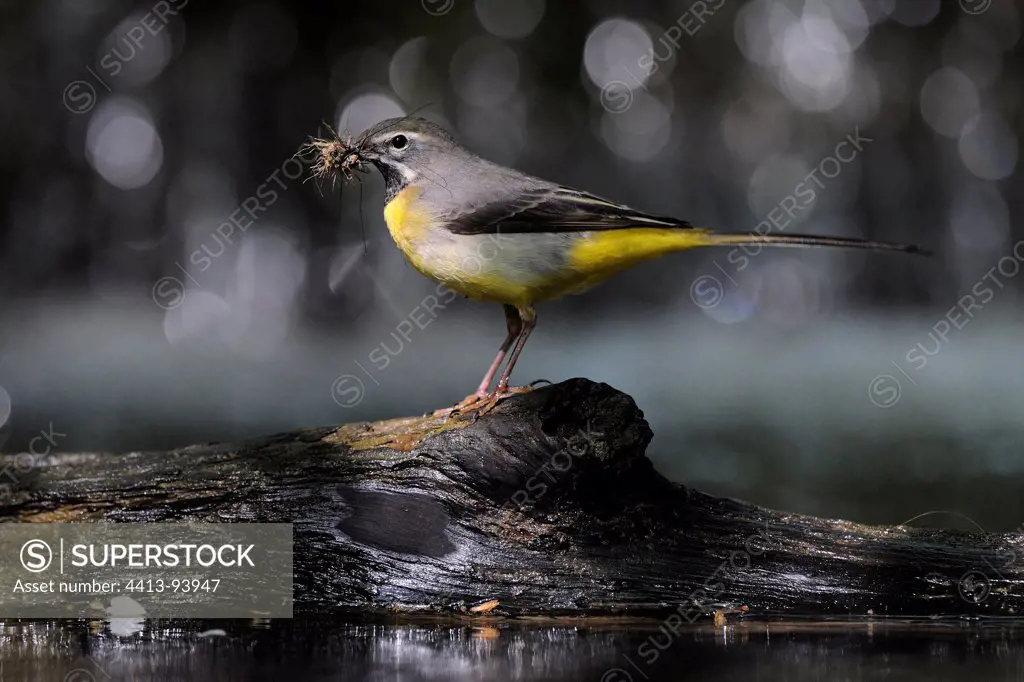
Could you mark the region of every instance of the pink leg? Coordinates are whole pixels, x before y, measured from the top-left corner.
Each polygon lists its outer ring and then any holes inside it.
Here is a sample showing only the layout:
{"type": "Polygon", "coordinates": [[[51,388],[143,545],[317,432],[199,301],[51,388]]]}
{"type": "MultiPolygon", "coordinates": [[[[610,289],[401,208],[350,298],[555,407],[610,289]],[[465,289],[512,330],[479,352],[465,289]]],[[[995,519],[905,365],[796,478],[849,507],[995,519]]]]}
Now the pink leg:
{"type": "Polygon", "coordinates": [[[518,311],[514,306],[504,304],[503,308],[505,313],[508,334],[492,364],[475,393],[467,397],[452,407],[435,410],[434,415],[449,416],[456,412],[465,410],[475,405],[485,402],[491,395],[490,386],[509,349],[522,332],[523,328],[523,323],[518,311]]]}
{"type": "Polygon", "coordinates": [[[496,388],[495,395],[500,396],[509,391],[509,386],[510,376],[527,340],[537,323],[537,315],[535,310],[531,307],[524,307],[518,310],[518,316],[522,320],[523,326],[522,331],[511,355],[508,364],[503,372],[496,388]]]}
{"type": "Polygon", "coordinates": [[[523,322],[515,306],[503,305],[507,324],[508,334],[487,373],[481,382],[475,394],[481,398],[486,397],[489,393],[492,382],[514,341],[519,337],[523,330],[523,322]]]}

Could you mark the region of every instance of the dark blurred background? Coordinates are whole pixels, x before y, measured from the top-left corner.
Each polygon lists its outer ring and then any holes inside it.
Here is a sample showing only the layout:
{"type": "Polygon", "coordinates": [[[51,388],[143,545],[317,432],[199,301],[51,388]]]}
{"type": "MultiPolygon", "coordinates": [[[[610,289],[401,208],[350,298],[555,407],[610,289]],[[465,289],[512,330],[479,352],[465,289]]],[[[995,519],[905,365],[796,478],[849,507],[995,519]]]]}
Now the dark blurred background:
{"type": "Polygon", "coordinates": [[[354,134],[383,118],[416,111],[451,128],[469,148],[491,159],[645,209],[720,228],[843,235],[919,243],[937,251],[933,259],[854,252],[708,250],[675,255],[637,268],[586,294],[546,305],[514,378],[519,382],[587,376],[632,394],[657,434],[648,453],[666,475],[704,489],[796,511],[895,524],[927,511],[915,524],[1010,530],[1024,520],[1024,370],[1020,361],[1021,226],[1022,5],[1014,0],[650,0],[417,0],[361,3],[56,0],[29,3],[0,1],[0,449],[15,453],[48,428],[54,449],[151,449],[255,435],[303,426],[418,413],[455,402],[474,389],[505,333],[498,306],[457,300],[416,326],[409,318],[436,286],[411,269],[391,241],[382,218],[382,183],[376,173],[342,189],[313,181],[296,150],[328,124],[354,134]]]}

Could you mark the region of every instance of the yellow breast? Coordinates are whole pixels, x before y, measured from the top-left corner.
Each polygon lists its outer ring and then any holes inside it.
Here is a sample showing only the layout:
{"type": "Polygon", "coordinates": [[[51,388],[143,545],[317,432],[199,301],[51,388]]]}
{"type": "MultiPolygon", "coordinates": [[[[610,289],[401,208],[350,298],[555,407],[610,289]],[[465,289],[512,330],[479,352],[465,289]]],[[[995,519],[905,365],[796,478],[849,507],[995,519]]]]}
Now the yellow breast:
{"type": "Polygon", "coordinates": [[[506,253],[491,235],[472,236],[452,235],[445,232],[444,227],[437,224],[432,215],[420,207],[419,200],[424,188],[411,186],[402,190],[386,205],[384,213],[389,230],[395,242],[413,266],[422,274],[442,283],[468,298],[499,301],[505,303],[524,304],[531,300],[531,290],[503,265],[507,256],[515,256],[517,250],[511,249],[506,253]]]}
{"type": "Polygon", "coordinates": [[[421,241],[430,226],[430,215],[417,207],[417,201],[424,191],[421,187],[409,186],[399,192],[385,207],[384,216],[390,232],[397,245],[408,257],[413,258],[416,250],[416,244],[421,241]]]}

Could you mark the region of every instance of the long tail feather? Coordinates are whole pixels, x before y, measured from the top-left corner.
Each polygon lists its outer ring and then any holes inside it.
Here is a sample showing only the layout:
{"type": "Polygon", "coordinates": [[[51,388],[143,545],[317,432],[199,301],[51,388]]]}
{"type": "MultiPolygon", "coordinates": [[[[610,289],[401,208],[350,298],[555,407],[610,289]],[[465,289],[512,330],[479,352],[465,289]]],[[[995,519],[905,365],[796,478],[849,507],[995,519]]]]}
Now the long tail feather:
{"type": "Polygon", "coordinates": [[[708,232],[706,236],[710,245],[731,245],[764,244],[775,246],[831,247],[863,249],[878,251],[890,251],[930,256],[932,252],[920,246],[880,241],[875,241],[853,238],[790,234],[727,233],[708,232]]]}

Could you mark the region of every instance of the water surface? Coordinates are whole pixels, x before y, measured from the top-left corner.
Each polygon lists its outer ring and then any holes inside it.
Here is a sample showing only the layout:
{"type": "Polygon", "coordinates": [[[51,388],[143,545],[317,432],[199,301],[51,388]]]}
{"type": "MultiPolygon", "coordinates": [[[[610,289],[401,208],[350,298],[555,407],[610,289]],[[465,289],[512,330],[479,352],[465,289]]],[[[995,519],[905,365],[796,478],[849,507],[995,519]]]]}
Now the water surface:
{"type": "Polygon", "coordinates": [[[1024,680],[1024,630],[1019,623],[957,620],[922,622],[844,622],[742,621],[719,628],[709,622],[673,629],[656,622],[569,621],[539,624],[495,619],[477,622],[350,622],[327,618],[297,618],[290,621],[159,621],[137,622],[39,621],[5,622],[0,630],[0,659],[3,682],[62,680],[66,682],[98,682],[112,680],[276,681],[421,682],[520,681],[619,682],[711,680],[728,681],[819,680],[823,682],[894,680],[913,682],[1024,680]]]}

